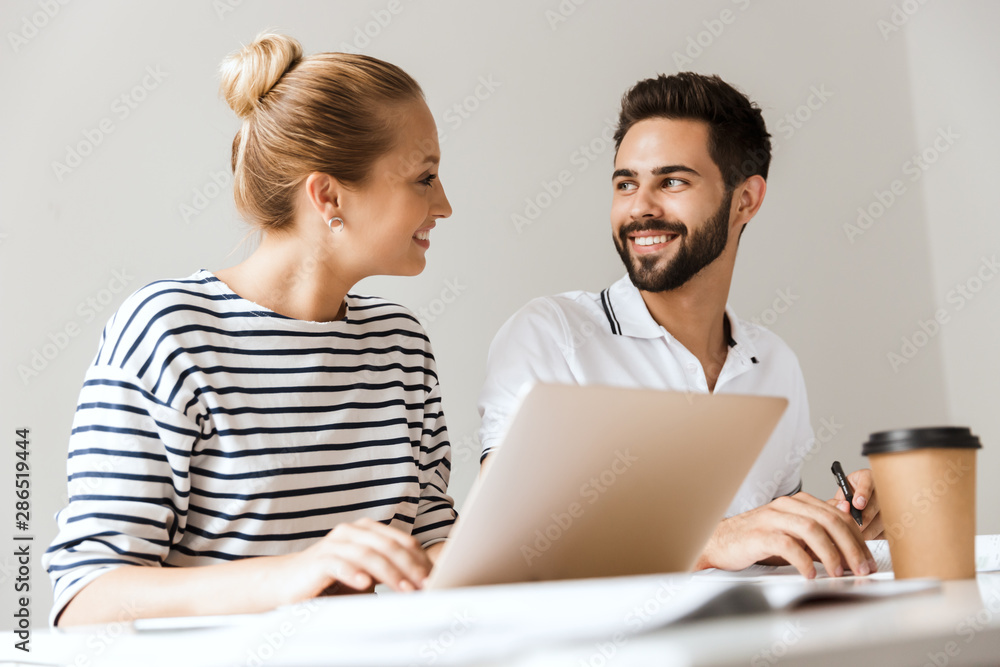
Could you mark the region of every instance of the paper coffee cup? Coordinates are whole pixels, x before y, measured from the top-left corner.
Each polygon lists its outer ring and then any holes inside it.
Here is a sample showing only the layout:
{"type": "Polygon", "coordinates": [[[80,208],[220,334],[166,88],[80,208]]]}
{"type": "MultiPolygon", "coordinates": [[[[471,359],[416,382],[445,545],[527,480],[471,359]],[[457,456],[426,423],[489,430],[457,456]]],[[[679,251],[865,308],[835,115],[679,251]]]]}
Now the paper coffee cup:
{"type": "Polygon", "coordinates": [[[965,427],[936,427],[895,430],[872,434],[861,450],[870,461],[884,526],[896,578],[931,577],[941,579],[964,579],[975,577],[975,512],[976,450],[981,448],[980,440],[965,427]]]}

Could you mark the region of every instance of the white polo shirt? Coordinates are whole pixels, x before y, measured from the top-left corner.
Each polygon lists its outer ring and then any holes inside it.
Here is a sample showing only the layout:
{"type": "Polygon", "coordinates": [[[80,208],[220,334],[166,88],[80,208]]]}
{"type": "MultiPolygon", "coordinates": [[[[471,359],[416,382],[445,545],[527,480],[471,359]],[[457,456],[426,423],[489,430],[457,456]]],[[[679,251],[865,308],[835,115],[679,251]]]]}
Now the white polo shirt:
{"type": "MultiPolygon", "coordinates": [[[[530,382],[607,385],[708,393],[707,381],[699,360],[651,317],[639,291],[626,275],[600,294],[578,291],[534,299],[512,316],[497,333],[489,352],[486,380],[479,398],[483,458],[497,447],[520,396],[530,382]]],[[[726,513],[729,517],[801,490],[800,468],[804,457],[814,445],[805,385],[796,355],[777,335],[757,325],[740,320],[727,305],[726,311],[731,330],[728,354],[715,386],[715,392],[786,397],[789,406],[726,513]]]]}

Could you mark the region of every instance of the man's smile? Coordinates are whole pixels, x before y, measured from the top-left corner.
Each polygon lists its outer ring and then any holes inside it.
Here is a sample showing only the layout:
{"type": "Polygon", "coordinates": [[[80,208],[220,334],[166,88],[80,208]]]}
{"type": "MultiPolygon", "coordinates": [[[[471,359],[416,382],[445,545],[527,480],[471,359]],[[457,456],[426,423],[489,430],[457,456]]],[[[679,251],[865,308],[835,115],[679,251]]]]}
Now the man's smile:
{"type": "Polygon", "coordinates": [[[679,237],[678,233],[665,232],[657,230],[652,231],[636,232],[628,235],[632,251],[638,254],[647,254],[659,251],[666,247],[679,237]]]}

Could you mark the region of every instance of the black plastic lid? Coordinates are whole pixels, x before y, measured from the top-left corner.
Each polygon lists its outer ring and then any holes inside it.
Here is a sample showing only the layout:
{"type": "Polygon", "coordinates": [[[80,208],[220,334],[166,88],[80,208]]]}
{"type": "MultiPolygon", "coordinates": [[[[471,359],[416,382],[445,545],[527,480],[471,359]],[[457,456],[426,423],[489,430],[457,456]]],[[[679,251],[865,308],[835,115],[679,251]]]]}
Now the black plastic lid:
{"type": "Polygon", "coordinates": [[[871,434],[869,440],[863,445],[862,455],[867,456],[877,454],[908,451],[925,448],[940,448],[977,449],[982,447],[978,437],[972,434],[970,429],[966,427],[926,427],[920,428],[892,430],[871,434]]]}

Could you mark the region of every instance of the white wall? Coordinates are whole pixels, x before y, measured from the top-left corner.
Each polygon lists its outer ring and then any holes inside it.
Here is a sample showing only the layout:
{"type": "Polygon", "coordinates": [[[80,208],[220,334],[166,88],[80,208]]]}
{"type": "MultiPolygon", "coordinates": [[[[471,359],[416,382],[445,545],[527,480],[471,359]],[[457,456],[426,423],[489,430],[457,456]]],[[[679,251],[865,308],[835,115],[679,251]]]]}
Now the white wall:
{"type": "MultiPolygon", "coordinates": [[[[920,316],[926,321],[936,311],[943,310],[945,324],[938,333],[943,349],[944,375],[950,418],[956,423],[974,425],[985,445],[979,457],[978,511],[980,532],[1000,532],[1000,490],[996,474],[1000,469],[1000,424],[996,417],[997,399],[1000,395],[1000,353],[996,350],[1000,329],[1000,280],[993,280],[1000,269],[1000,232],[993,200],[1000,177],[1000,133],[997,129],[997,112],[1000,102],[997,74],[1000,69],[1000,50],[995,39],[987,39],[990,27],[1000,24],[1000,4],[979,0],[954,9],[943,3],[931,4],[921,10],[906,33],[918,148],[929,149],[941,129],[953,135],[953,145],[938,156],[928,151],[923,191],[932,259],[929,269],[934,286],[920,316]]],[[[917,322],[905,322],[913,328],[917,322]]]]}
{"type": "MultiPolygon", "coordinates": [[[[761,103],[777,146],[766,203],[744,237],[731,301],[739,314],[762,319],[798,352],[808,381],[815,425],[835,424],[806,468],[805,487],[824,497],[834,490],[828,464],[837,457],[851,468],[864,465],[859,446],[869,432],[897,426],[951,422],[971,425],[987,441],[981,469],[980,532],[1000,532],[995,489],[988,488],[1000,469],[991,398],[998,362],[988,338],[997,331],[996,288],[991,283],[910,361],[894,370],[886,357],[945,301],[947,291],[1000,243],[986,208],[1000,135],[990,115],[998,93],[987,87],[997,68],[997,51],[986,26],[996,25],[997,9],[987,3],[931,3],[885,39],[876,22],[891,19],[890,0],[819,3],[714,0],[700,3],[522,0],[499,3],[401,0],[401,8],[363,50],[403,66],[421,83],[445,136],[441,176],[456,213],[436,229],[427,269],[419,278],[372,278],[358,288],[432,313],[427,325],[436,348],[455,453],[454,494],[462,502],[477,471],[476,402],[489,341],[504,319],[533,296],[576,288],[599,289],[623,274],[607,229],[611,152],[602,135],[625,89],[640,78],[681,69],[720,73],[761,103]],[[962,138],[852,243],[844,229],[896,179],[908,179],[902,164],[950,123],[962,138]],[[511,220],[564,169],[574,181],[519,234],[511,220]],[[700,38],[705,44],[689,63],[678,65],[674,57],[700,38]],[[770,309],[782,292],[792,305],[780,315],[770,309]],[[549,23],[560,7],[574,8],[565,21],[549,23]],[[464,118],[450,108],[457,103],[471,108],[464,118]],[[580,150],[592,144],[593,160],[580,150]]],[[[123,0],[68,4],[48,19],[39,0],[16,0],[0,7],[0,77],[8,94],[0,112],[4,159],[0,165],[0,254],[3,355],[0,424],[12,482],[14,428],[32,428],[34,569],[32,575],[35,624],[41,626],[52,600],[38,557],[54,535],[53,513],[65,502],[64,466],[68,433],[83,372],[92,358],[103,323],[127,294],[149,281],[232,265],[246,254],[229,191],[217,192],[212,174],[228,173],[228,154],[237,119],[217,97],[216,67],[226,54],[268,26],[300,38],[307,52],[341,49],[388,7],[390,2],[250,2],[191,2],[131,3],[123,0]],[[89,136],[97,146],[72,171],[57,178],[52,165],[89,136]],[[38,375],[22,382],[17,369],[54,339],[57,352],[38,375]],[[132,109],[119,100],[145,79],[149,87],[132,109]],[[206,207],[186,220],[181,206],[206,207]],[[115,270],[127,274],[123,290],[114,279],[115,270]]],[[[9,627],[13,557],[0,555],[2,627],[9,627]]],[[[11,500],[3,508],[5,545],[14,530],[11,500]]]]}

